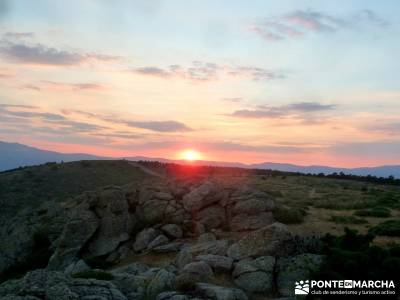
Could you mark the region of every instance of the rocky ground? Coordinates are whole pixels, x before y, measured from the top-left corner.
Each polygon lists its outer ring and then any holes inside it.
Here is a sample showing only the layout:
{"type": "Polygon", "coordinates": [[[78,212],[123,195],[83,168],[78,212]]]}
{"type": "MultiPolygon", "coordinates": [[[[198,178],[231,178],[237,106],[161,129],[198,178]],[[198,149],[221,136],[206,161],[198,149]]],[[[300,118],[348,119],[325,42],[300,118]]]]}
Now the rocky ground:
{"type": "Polygon", "coordinates": [[[156,178],[120,187],[112,186],[84,194],[67,202],[61,203],[43,202],[38,208],[21,211],[12,218],[2,221],[1,231],[0,272],[5,274],[33,262],[37,254],[47,253],[46,265],[39,269],[32,270],[21,277],[3,282],[0,286],[0,299],[156,299],[160,300],[197,299],[267,299],[294,296],[294,281],[308,278],[324,262],[324,257],[313,253],[317,243],[307,239],[295,237],[285,225],[275,221],[273,215],[276,203],[270,195],[257,189],[243,179],[210,177],[196,180],[171,180],[156,178]]]}

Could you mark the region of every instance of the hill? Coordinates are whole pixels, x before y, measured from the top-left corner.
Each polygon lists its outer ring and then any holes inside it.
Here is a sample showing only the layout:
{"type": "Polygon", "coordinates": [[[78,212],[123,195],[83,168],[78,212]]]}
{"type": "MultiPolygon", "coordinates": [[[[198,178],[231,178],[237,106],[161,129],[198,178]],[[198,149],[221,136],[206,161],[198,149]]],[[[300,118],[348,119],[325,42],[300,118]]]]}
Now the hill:
{"type": "MultiPolygon", "coordinates": [[[[385,177],[393,176],[400,179],[400,165],[354,168],[338,168],[334,167],[313,165],[309,166],[303,166],[291,164],[286,164],[266,162],[254,164],[246,164],[238,162],[232,162],[210,161],[201,160],[192,162],[188,162],[183,160],[172,160],[170,159],[138,156],[126,157],[119,158],[134,161],[156,161],[170,163],[224,167],[234,167],[254,169],[268,169],[289,172],[294,172],[316,174],[322,173],[324,174],[341,173],[362,176],[372,175],[370,176],[385,177]]],[[[0,171],[12,169],[24,166],[29,166],[41,164],[48,162],[66,162],[84,160],[98,160],[107,159],[109,160],[117,158],[103,157],[81,153],[70,154],[44,150],[17,143],[8,143],[0,141],[0,171]]]]}
{"type": "Polygon", "coordinates": [[[21,207],[26,207],[39,204],[45,201],[52,201],[56,202],[65,200],[76,196],[86,191],[94,190],[100,187],[112,185],[121,185],[145,179],[148,175],[142,170],[126,161],[84,161],[64,163],[59,164],[53,163],[47,163],[42,165],[29,167],[0,173],[0,203],[3,213],[8,211],[13,212],[17,210],[21,207]]]}
{"type": "Polygon", "coordinates": [[[17,168],[19,167],[36,165],[41,164],[48,162],[59,162],[63,161],[66,162],[84,160],[103,159],[102,157],[94,156],[95,155],[77,153],[75,154],[70,154],[62,153],[51,151],[44,150],[32,147],[17,143],[9,143],[0,141],[0,171],[17,168]]]}

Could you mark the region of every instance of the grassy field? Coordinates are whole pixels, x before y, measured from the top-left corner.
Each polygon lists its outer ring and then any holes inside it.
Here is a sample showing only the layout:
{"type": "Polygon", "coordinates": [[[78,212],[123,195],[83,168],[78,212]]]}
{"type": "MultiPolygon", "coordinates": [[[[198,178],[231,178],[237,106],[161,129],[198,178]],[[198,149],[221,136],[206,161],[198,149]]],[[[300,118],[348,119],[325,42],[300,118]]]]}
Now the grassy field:
{"type": "MultiPolygon", "coordinates": [[[[278,176],[265,178],[259,176],[254,179],[257,187],[265,191],[275,198],[278,206],[277,212],[283,212],[276,215],[277,219],[281,218],[283,223],[287,223],[293,232],[300,235],[322,235],[328,233],[339,235],[343,233],[345,227],[356,230],[360,233],[365,234],[378,225],[388,220],[400,220],[400,187],[346,180],[300,176],[278,176]]],[[[379,235],[375,238],[374,243],[381,244],[400,243],[400,235],[391,235],[393,236],[379,235]]]]}
{"type": "Polygon", "coordinates": [[[43,201],[63,201],[76,196],[86,191],[93,190],[103,186],[112,185],[123,185],[131,182],[143,180],[148,175],[139,168],[126,161],[118,160],[120,161],[84,161],[65,163],[61,164],[49,163],[44,165],[29,167],[13,171],[0,173],[0,202],[3,213],[6,211],[12,212],[22,207],[32,205],[36,205],[43,201]]]}

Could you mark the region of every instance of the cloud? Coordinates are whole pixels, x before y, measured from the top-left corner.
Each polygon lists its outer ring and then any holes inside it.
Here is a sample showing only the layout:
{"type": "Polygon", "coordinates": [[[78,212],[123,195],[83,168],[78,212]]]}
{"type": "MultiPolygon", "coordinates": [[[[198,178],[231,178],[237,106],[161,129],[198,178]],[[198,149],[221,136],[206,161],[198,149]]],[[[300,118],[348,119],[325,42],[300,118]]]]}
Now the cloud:
{"type": "MultiPolygon", "coordinates": [[[[233,151],[256,152],[263,152],[286,153],[301,153],[308,152],[312,149],[307,147],[301,146],[297,146],[275,145],[272,144],[268,145],[250,145],[241,143],[226,141],[220,142],[215,142],[203,144],[206,149],[212,149],[220,151],[233,151]]],[[[316,148],[311,148],[314,149],[316,148]]]]}
{"type": "Polygon", "coordinates": [[[262,22],[253,25],[249,28],[262,38],[269,41],[277,41],[304,36],[310,33],[332,33],[340,30],[362,28],[370,26],[379,27],[386,26],[389,24],[381,19],[377,14],[370,10],[362,10],[350,16],[344,17],[340,17],[309,9],[307,10],[299,10],[277,17],[268,18],[262,22]]]}
{"type": "Polygon", "coordinates": [[[218,80],[221,77],[235,77],[248,78],[254,81],[281,79],[285,78],[286,74],[281,71],[270,70],[258,67],[248,66],[242,66],[224,65],[207,62],[195,61],[191,65],[186,67],[178,65],[171,65],[165,68],[155,67],[153,66],[134,68],[129,71],[139,75],[156,77],[161,78],[175,78],[187,80],[193,82],[205,82],[218,80]]]}
{"type": "Polygon", "coordinates": [[[132,71],[142,75],[145,75],[159,77],[164,77],[162,78],[169,77],[171,74],[169,72],[157,67],[144,67],[142,68],[137,68],[133,70],[132,71]]]}
{"type": "Polygon", "coordinates": [[[7,32],[3,34],[3,37],[7,39],[17,39],[26,38],[30,38],[34,37],[34,33],[32,32],[7,32]]]}
{"type": "Polygon", "coordinates": [[[125,124],[129,126],[139,128],[146,129],[159,132],[184,132],[193,131],[193,130],[184,124],[180,122],[176,121],[125,121],[125,124]]]}
{"type": "Polygon", "coordinates": [[[356,157],[361,156],[365,156],[373,158],[385,156],[392,157],[396,158],[398,161],[399,157],[400,141],[392,140],[394,141],[381,141],[363,142],[359,142],[339,143],[329,148],[329,151],[338,154],[342,154],[356,157]]]}
{"type": "Polygon", "coordinates": [[[368,124],[362,128],[368,131],[373,131],[382,133],[390,135],[400,135],[400,121],[396,122],[375,121],[371,124],[368,124]]]}
{"type": "Polygon", "coordinates": [[[42,89],[39,86],[28,84],[21,86],[20,89],[26,89],[30,90],[39,91],[42,89]]]}
{"type": "Polygon", "coordinates": [[[32,111],[22,110],[11,110],[8,108],[30,108],[28,109],[32,108],[28,106],[27,107],[23,106],[13,106],[7,105],[7,106],[0,108],[0,114],[3,115],[20,118],[35,119],[41,119],[47,121],[59,121],[66,120],[64,116],[58,114],[43,112],[32,111]]]}
{"type": "Polygon", "coordinates": [[[57,49],[40,44],[28,45],[26,44],[8,41],[2,41],[0,44],[0,54],[6,59],[11,62],[25,64],[47,65],[60,66],[65,66],[78,65],[85,62],[93,61],[108,62],[117,60],[119,57],[93,53],[84,53],[84,54],[57,49]]]}
{"type": "Polygon", "coordinates": [[[27,105],[12,104],[8,104],[0,103],[0,108],[16,108],[33,109],[38,108],[37,106],[27,105]]]}
{"type": "Polygon", "coordinates": [[[335,108],[336,106],[337,105],[327,104],[322,104],[315,102],[303,102],[299,103],[294,103],[287,106],[285,107],[289,110],[300,111],[305,112],[320,111],[327,110],[331,110],[335,108]]]}
{"type": "Polygon", "coordinates": [[[42,81],[42,82],[45,86],[45,88],[53,88],[51,87],[59,88],[63,88],[77,90],[100,90],[105,89],[105,86],[101,84],[97,83],[67,83],[51,81],[42,81]]]}
{"type": "Polygon", "coordinates": [[[181,122],[172,120],[160,121],[138,121],[122,119],[117,117],[98,114],[77,110],[63,110],[62,112],[67,115],[74,113],[82,115],[91,118],[107,122],[114,124],[120,124],[135,128],[145,129],[150,130],[156,132],[189,132],[194,130],[185,124],[181,122]]]}
{"type": "Polygon", "coordinates": [[[97,125],[73,120],[69,119],[62,115],[48,112],[38,111],[39,108],[34,106],[20,105],[14,105],[4,104],[0,106],[0,117],[5,121],[24,128],[28,126],[34,130],[42,128],[51,128],[46,131],[54,130],[53,131],[57,130],[67,134],[75,133],[99,131],[107,129],[107,127],[97,125]],[[51,124],[51,127],[35,125],[28,122],[40,120],[42,124],[51,124]]]}
{"type": "Polygon", "coordinates": [[[223,99],[223,100],[229,102],[238,103],[244,100],[243,99],[242,97],[226,97],[224,98],[223,99]]]}
{"type": "Polygon", "coordinates": [[[248,118],[282,118],[295,115],[296,116],[302,115],[302,119],[309,120],[305,115],[307,113],[319,112],[324,111],[329,111],[334,109],[337,107],[334,105],[326,104],[322,104],[315,102],[301,102],[287,105],[279,106],[260,106],[256,109],[247,109],[237,110],[228,115],[233,117],[248,118]]]}
{"type": "Polygon", "coordinates": [[[233,112],[230,116],[244,118],[279,118],[285,116],[285,115],[282,111],[272,108],[268,109],[259,109],[251,110],[247,109],[237,110],[233,112]]]}

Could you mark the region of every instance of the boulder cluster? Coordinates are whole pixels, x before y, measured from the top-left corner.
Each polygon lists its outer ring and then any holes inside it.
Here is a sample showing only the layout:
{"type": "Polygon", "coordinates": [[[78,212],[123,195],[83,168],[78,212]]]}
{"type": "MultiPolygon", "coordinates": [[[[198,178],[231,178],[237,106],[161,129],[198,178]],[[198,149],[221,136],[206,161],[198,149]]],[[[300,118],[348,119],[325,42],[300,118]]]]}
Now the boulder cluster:
{"type": "MultiPolygon", "coordinates": [[[[308,278],[323,262],[323,256],[309,253],[297,253],[295,239],[285,225],[274,221],[273,214],[275,202],[268,194],[247,186],[229,183],[217,179],[171,182],[161,179],[134,185],[119,187],[111,186],[98,191],[88,192],[50,211],[32,214],[30,224],[21,223],[16,228],[25,235],[17,244],[10,243],[5,251],[0,252],[0,273],[19,263],[19,253],[23,252],[23,259],[27,261],[32,250],[32,237],[44,214],[52,229],[47,231],[50,257],[45,268],[31,271],[21,278],[4,282],[0,287],[0,299],[155,299],[162,300],[195,299],[247,299],[254,294],[272,297],[291,297],[294,292],[294,281],[308,278]],[[132,257],[150,257],[167,254],[171,259],[160,266],[132,261],[132,257]],[[216,283],[221,276],[229,278],[224,285],[216,283]],[[102,262],[108,270],[100,270],[94,262],[102,262]],[[87,275],[91,273],[101,275],[94,279],[87,275]],[[109,278],[103,279],[105,273],[109,278]],[[85,273],[87,278],[81,278],[85,273]]],[[[1,234],[5,234],[7,230],[3,228],[1,234]]]]}

